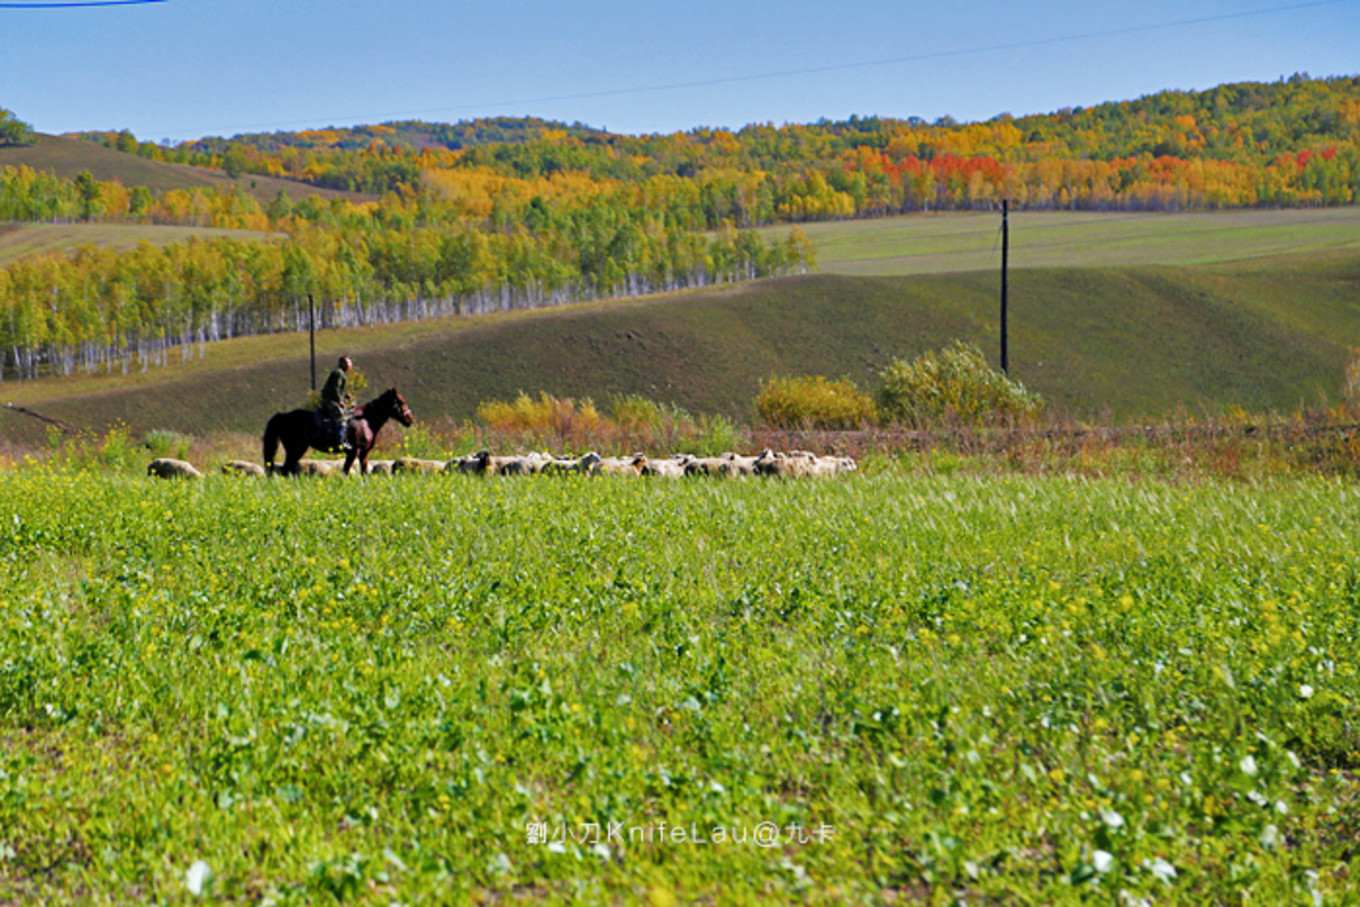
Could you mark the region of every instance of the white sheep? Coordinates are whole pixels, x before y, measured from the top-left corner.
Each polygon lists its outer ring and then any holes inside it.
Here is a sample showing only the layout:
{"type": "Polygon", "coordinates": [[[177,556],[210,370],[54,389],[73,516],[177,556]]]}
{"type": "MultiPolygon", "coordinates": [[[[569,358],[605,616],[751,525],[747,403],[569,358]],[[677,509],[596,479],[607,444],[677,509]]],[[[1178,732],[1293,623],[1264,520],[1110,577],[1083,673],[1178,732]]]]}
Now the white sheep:
{"type": "Polygon", "coordinates": [[[603,461],[598,453],[592,451],[577,459],[555,458],[544,464],[542,470],[544,474],[564,476],[571,475],[596,475],[600,473],[599,464],[603,461]]]}
{"type": "Polygon", "coordinates": [[[253,462],[238,459],[229,461],[221,465],[221,473],[228,475],[238,475],[256,477],[265,477],[266,473],[264,467],[253,462]]]}
{"type": "Polygon", "coordinates": [[[148,465],[147,474],[156,476],[163,479],[172,479],[176,478],[193,479],[203,478],[203,474],[191,464],[186,461],[172,458],[157,458],[148,465]]]}
{"type": "Polygon", "coordinates": [[[420,473],[425,474],[438,473],[444,470],[445,465],[444,461],[410,457],[401,457],[392,462],[392,474],[420,473]]]}
{"type": "Polygon", "coordinates": [[[629,477],[637,477],[641,475],[644,468],[649,461],[643,454],[639,453],[631,456],[602,458],[598,465],[598,473],[606,475],[615,475],[629,477]]]}
{"type": "Polygon", "coordinates": [[[647,458],[641,469],[641,475],[648,477],[658,477],[675,478],[685,475],[685,469],[694,457],[688,454],[676,454],[667,459],[655,459],[647,458]]]}

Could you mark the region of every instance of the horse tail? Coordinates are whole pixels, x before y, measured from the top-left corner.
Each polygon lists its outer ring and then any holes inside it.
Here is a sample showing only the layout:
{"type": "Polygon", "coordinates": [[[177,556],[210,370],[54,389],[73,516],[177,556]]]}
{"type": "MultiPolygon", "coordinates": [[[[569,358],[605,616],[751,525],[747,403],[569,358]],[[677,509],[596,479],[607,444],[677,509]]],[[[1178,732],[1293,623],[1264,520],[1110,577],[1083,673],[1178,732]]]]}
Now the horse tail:
{"type": "Polygon", "coordinates": [[[266,473],[272,471],[279,442],[279,428],[280,416],[276,414],[267,423],[263,438],[263,462],[266,473]]]}

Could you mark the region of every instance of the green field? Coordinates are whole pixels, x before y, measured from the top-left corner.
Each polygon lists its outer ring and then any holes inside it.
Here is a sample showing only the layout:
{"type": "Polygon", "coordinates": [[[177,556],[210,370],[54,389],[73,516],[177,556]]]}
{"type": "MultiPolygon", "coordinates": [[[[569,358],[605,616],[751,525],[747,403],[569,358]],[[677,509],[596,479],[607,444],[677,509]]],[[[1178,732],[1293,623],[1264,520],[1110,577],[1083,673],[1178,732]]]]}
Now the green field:
{"type": "MultiPolygon", "coordinates": [[[[1010,216],[1010,264],[1012,268],[1076,268],[1139,265],[1193,265],[1302,254],[1353,253],[1360,249],[1360,207],[1343,208],[1230,211],[1212,213],[1012,212],[1010,216]]],[[[803,228],[816,247],[822,272],[862,276],[897,276],[981,270],[1000,271],[1000,212],[980,214],[929,214],[880,219],[804,224],[803,228]]]]}
{"type": "Polygon", "coordinates": [[[418,904],[488,901],[706,903],[955,901],[1120,903],[1120,892],[1157,903],[1298,903],[1347,895],[1359,828],[1356,652],[1360,502],[1349,483],[1318,480],[1240,484],[853,476],[820,484],[427,479],[267,482],[211,477],[193,485],[59,467],[0,472],[0,901],[188,903],[191,877],[203,895],[230,902],[418,904]],[[749,843],[765,822],[781,829],[776,847],[749,843]],[[530,823],[542,822],[550,841],[530,844],[530,823]]]}
{"type": "Polygon", "coordinates": [[[73,249],[84,245],[128,251],[144,241],[159,246],[186,241],[192,237],[207,239],[223,237],[250,240],[265,239],[269,234],[260,231],[154,225],[90,224],[0,224],[0,266],[29,255],[48,253],[68,253],[73,249]]]}

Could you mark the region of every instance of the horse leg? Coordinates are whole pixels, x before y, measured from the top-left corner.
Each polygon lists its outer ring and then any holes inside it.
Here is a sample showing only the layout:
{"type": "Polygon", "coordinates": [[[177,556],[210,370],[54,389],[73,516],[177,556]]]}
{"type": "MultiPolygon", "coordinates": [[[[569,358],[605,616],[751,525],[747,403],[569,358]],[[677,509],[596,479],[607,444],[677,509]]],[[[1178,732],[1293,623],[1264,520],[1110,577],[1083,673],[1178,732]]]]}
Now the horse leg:
{"type": "MultiPolygon", "coordinates": [[[[344,465],[342,472],[347,476],[356,457],[356,448],[352,446],[346,453],[344,465]]],[[[365,474],[366,470],[366,463],[361,463],[361,475],[365,474]]]]}
{"type": "Polygon", "coordinates": [[[286,459],[281,471],[283,475],[296,476],[301,473],[300,460],[308,448],[306,440],[295,443],[285,443],[286,459]]]}

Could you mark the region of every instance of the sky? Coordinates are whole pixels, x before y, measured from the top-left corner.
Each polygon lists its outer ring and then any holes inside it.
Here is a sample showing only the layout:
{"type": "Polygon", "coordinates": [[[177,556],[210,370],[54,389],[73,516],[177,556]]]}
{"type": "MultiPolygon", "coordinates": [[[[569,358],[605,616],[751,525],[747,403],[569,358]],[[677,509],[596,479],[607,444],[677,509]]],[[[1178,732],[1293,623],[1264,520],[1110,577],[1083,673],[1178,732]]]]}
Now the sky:
{"type": "Polygon", "coordinates": [[[843,0],[822,3],[691,0],[687,3],[514,0],[166,0],[99,6],[37,7],[42,0],[0,0],[0,104],[43,133],[129,129],[141,140],[158,141],[418,119],[443,123],[485,116],[534,116],[633,134],[868,116],[979,121],[1007,112],[1017,116],[1140,97],[1166,89],[1201,90],[1232,81],[1272,81],[1304,71],[1316,77],[1360,74],[1360,2],[1352,0],[1143,0],[1139,2],[843,0]]]}

